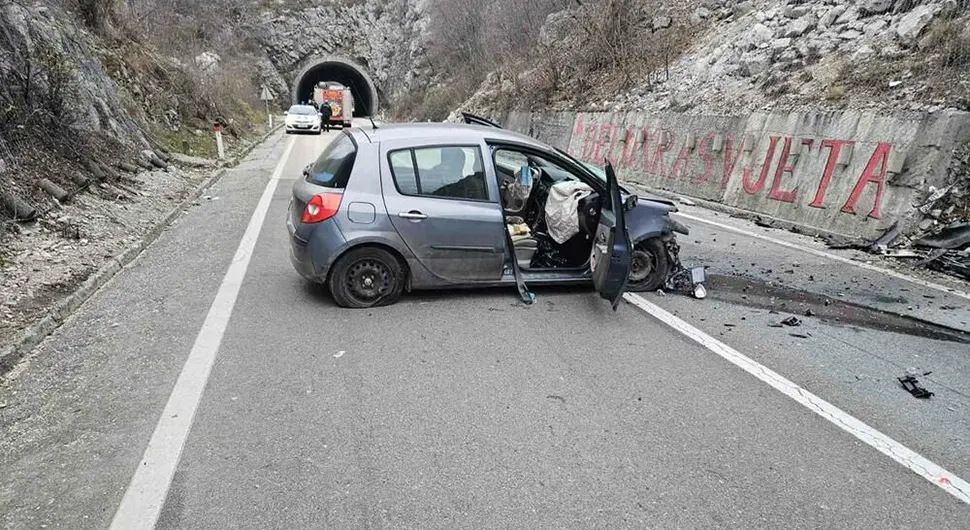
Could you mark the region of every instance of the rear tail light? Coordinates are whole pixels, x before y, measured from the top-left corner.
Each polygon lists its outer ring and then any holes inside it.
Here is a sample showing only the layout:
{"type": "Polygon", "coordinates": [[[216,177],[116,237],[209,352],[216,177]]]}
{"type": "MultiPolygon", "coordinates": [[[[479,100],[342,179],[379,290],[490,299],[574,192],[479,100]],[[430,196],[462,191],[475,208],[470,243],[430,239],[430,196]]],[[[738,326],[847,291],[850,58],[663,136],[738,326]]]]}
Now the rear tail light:
{"type": "Polygon", "coordinates": [[[313,196],[304,208],[302,219],[302,223],[316,223],[321,222],[335,216],[340,206],[342,198],[342,194],[338,193],[322,193],[313,196]]]}

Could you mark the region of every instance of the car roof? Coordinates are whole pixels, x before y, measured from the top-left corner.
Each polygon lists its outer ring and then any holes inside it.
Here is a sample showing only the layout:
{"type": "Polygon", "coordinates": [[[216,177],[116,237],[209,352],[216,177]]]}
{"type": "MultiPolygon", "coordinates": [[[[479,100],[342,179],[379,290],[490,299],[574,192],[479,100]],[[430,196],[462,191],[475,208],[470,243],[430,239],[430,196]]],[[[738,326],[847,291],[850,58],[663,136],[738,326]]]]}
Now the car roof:
{"type": "Polygon", "coordinates": [[[400,140],[413,140],[416,144],[427,143],[461,143],[468,142],[479,143],[483,138],[489,141],[508,142],[527,146],[549,152],[554,151],[551,147],[528,136],[503,129],[458,123],[404,123],[382,125],[376,130],[365,128],[359,129],[366,140],[372,143],[400,140]]]}

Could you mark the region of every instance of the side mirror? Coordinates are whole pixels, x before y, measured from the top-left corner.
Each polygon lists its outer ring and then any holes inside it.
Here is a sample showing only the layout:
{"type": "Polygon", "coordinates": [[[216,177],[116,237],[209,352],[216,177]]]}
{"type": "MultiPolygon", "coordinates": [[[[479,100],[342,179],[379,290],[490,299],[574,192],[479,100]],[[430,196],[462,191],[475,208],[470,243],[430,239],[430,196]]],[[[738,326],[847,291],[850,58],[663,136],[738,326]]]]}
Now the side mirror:
{"type": "Polygon", "coordinates": [[[624,203],[624,211],[627,212],[631,211],[637,206],[638,202],[638,196],[634,194],[633,195],[629,195],[626,199],[624,203]]]}

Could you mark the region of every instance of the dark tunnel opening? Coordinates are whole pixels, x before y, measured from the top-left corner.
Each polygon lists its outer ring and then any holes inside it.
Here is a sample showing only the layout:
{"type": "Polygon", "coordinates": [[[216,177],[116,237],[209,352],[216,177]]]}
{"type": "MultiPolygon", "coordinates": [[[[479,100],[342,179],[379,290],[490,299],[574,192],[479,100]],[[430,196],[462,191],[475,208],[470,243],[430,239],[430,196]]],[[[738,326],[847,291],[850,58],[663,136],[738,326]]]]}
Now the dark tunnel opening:
{"type": "Polygon", "coordinates": [[[323,60],[304,69],[295,79],[293,97],[294,103],[313,101],[313,88],[318,82],[327,81],[336,82],[349,87],[354,98],[354,117],[361,117],[376,113],[378,102],[378,97],[375,86],[362,69],[353,64],[340,60],[323,60]]]}

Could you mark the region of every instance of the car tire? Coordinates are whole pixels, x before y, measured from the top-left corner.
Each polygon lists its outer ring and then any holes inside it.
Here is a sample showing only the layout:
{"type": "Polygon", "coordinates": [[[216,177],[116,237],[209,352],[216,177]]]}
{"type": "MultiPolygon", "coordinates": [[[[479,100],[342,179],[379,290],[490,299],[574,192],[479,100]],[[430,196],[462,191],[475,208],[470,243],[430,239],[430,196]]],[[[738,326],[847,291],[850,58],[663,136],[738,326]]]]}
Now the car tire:
{"type": "Polygon", "coordinates": [[[652,238],[636,244],[633,251],[631,266],[630,278],[626,290],[630,292],[640,292],[653,291],[663,286],[669,273],[670,265],[670,260],[664,244],[659,238],[652,238]]]}
{"type": "Polygon", "coordinates": [[[328,287],[337,306],[349,308],[368,308],[389,305],[395,303],[403,291],[406,280],[405,268],[397,257],[386,250],[374,247],[361,247],[350,251],[340,258],[334,266],[328,280],[328,287]]]}

